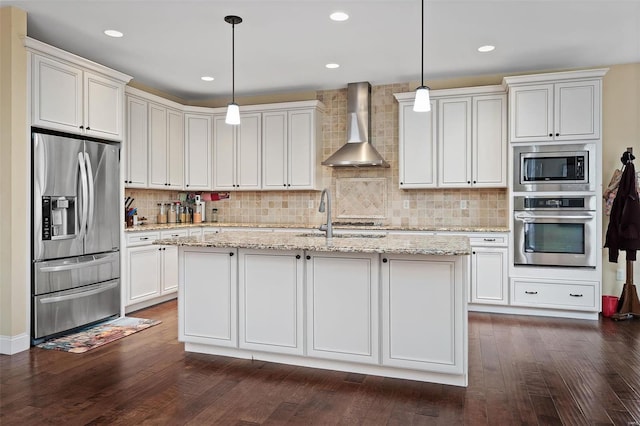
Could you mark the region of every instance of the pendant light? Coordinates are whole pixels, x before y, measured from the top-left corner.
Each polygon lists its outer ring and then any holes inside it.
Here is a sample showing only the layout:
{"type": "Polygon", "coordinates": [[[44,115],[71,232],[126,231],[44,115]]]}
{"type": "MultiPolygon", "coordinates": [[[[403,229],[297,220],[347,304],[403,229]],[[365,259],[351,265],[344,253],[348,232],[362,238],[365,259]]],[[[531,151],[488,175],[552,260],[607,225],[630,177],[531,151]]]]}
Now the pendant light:
{"type": "Polygon", "coordinates": [[[424,85],[424,0],[422,0],[421,21],[421,30],[422,28],[421,37],[421,86],[416,89],[416,93],[414,103],[413,110],[417,112],[427,112],[431,110],[430,99],[429,92],[430,88],[424,85]]]}
{"type": "Polygon", "coordinates": [[[230,125],[240,125],[240,120],[239,107],[237,103],[235,103],[235,43],[235,25],[242,23],[242,18],[238,16],[229,15],[224,18],[224,21],[232,25],[232,102],[228,104],[228,107],[225,122],[230,125]]]}

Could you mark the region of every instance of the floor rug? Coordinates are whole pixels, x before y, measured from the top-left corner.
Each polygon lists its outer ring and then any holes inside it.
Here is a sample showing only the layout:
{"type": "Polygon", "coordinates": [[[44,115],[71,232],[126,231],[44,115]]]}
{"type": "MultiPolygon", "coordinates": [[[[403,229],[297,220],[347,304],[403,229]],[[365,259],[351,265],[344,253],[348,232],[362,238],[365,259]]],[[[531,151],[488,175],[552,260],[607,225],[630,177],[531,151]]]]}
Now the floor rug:
{"type": "Polygon", "coordinates": [[[161,323],[162,322],[157,320],[143,319],[131,317],[124,317],[95,325],[71,334],[50,340],[37,345],[37,347],[74,353],[83,353],[132,334],[161,323]]]}

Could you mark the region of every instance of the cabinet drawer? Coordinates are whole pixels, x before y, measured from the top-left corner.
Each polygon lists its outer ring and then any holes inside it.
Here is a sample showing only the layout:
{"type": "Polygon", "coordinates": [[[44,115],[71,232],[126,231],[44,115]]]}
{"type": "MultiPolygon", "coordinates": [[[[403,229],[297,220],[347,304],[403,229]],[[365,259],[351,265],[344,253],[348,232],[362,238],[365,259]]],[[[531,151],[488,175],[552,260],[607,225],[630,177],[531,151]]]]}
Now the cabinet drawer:
{"type": "Polygon", "coordinates": [[[160,238],[160,232],[140,232],[136,233],[127,233],[127,246],[137,246],[151,244],[155,240],[160,238]]]}
{"type": "Polygon", "coordinates": [[[161,238],[174,238],[188,236],[189,231],[187,230],[189,229],[175,229],[171,230],[161,231],[161,238]]]}
{"type": "Polygon", "coordinates": [[[469,239],[471,246],[507,246],[508,242],[508,236],[503,234],[498,235],[469,235],[469,239]]]}
{"type": "Polygon", "coordinates": [[[597,283],[593,282],[569,281],[556,281],[558,282],[512,279],[512,305],[542,307],[566,309],[587,310],[598,310],[598,306],[596,297],[597,283]]]}

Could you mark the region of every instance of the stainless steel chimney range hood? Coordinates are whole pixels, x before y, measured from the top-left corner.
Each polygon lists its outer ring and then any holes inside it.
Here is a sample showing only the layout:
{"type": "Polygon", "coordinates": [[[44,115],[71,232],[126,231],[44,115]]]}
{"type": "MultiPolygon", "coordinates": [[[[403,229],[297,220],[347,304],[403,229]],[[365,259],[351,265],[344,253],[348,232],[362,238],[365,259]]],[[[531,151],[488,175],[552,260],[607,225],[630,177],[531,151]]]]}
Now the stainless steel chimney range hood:
{"type": "Polygon", "coordinates": [[[349,83],[347,87],[347,143],[320,164],[327,166],[336,167],[391,167],[377,151],[370,142],[371,128],[371,85],[367,82],[358,82],[356,83],[349,83]]]}

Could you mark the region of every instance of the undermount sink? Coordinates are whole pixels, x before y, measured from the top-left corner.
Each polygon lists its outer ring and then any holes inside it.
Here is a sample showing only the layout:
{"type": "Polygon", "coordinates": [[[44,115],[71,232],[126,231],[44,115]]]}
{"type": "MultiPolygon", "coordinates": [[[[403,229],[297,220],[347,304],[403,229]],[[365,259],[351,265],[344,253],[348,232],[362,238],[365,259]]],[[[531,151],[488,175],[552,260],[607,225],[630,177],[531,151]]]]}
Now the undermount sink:
{"type": "MultiPolygon", "coordinates": [[[[386,234],[380,234],[358,233],[334,233],[332,238],[382,238],[386,236],[386,234]]],[[[307,233],[299,234],[296,236],[303,237],[326,237],[325,233],[319,232],[312,233],[307,233]]]]}

